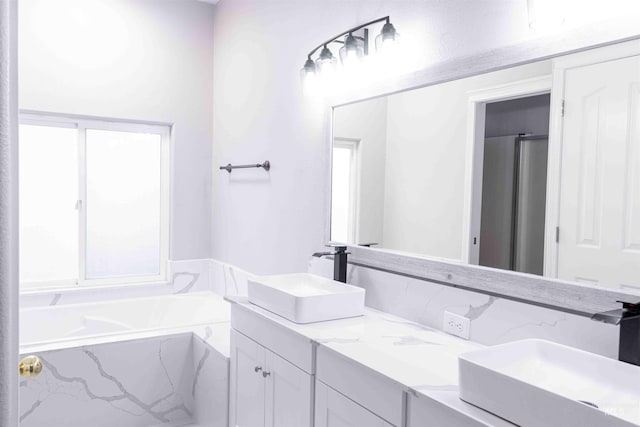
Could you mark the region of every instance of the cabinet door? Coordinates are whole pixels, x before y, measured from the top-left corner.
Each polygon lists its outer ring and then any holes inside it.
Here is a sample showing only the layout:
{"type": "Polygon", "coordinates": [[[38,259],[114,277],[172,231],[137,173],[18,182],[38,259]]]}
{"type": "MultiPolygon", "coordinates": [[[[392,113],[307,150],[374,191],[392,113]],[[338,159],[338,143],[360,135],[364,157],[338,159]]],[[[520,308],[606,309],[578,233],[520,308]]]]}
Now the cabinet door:
{"type": "Polygon", "coordinates": [[[394,427],[356,403],[319,381],[316,381],[315,416],[315,427],[394,427]]]}
{"type": "Polygon", "coordinates": [[[310,375],[273,353],[266,350],[266,369],[263,374],[266,380],[265,413],[265,427],[312,427],[312,421],[311,405],[312,401],[312,379],[310,375]]]}
{"type": "Polygon", "coordinates": [[[231,355],[230,368],[231,372],[230,385],[230,427],[264,427],[265,393],[265,383],[263,375],[265,368],[265,349],[261,346],[238,332],[231,330],[231,355]]]}

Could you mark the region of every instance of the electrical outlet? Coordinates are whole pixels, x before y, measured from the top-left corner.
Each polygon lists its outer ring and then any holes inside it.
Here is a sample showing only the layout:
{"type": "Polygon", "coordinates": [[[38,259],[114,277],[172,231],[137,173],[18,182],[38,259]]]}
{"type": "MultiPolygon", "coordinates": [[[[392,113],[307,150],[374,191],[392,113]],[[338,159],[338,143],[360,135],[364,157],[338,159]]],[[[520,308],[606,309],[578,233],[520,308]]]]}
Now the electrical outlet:
{"type": "Polygon", "coordinates": [[[469,339],[470,333],[470,319],[460,315],[446,311],[444,313],[443,326],[443,330],[448,333],[452,334],[465,339],[469,339]]]}

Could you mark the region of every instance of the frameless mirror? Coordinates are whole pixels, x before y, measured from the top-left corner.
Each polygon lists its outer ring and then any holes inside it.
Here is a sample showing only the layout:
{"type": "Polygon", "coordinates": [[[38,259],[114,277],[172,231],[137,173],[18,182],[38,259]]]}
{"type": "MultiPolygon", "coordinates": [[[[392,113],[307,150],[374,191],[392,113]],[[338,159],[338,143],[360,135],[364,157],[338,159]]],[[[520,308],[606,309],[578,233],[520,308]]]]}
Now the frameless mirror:
{"type": "Polygon", "coordinates": [[[331,219],[330,240],[457,261],[465,263],[635,291],[640,289],[640,50],[637,42],[630,43],[627,50],[614,45],[584,53],[550,59],[333,108],[333,129],[331,219]]]}

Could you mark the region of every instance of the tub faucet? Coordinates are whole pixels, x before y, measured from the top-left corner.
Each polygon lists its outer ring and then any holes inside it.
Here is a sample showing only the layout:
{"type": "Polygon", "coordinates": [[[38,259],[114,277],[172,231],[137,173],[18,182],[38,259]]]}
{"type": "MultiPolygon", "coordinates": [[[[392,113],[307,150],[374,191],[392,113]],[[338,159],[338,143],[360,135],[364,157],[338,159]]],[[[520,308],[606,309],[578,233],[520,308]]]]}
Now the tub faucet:
{"type": "Polygon", "coordinates": [[[616,325],[620,325],[619,340],[619,360],[636,365],[640,365],[640,303],[631,303],[616,301],[622,304],[622,308],[618,309],[594,314],[590,319],[616,325]]]}
{"type": "Polygon", "coordinates": [[[313,254],[314,257],[333,256],[334,262],[334,275],[333,280],[342,282],[346,284],[347,266],[347,257],[349,253],[347,250],[347,246],[343,245],[326,245],[329,247],[333,247],[335,252],[318,252],[313,254]]]}

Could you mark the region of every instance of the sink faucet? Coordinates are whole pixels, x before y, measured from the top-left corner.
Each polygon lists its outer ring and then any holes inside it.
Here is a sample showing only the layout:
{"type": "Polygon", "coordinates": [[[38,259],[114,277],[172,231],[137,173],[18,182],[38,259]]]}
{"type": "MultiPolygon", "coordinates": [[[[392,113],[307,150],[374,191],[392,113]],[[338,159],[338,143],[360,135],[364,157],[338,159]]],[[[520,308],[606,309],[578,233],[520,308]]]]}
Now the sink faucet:
{"type": "Polygon", "coordinates": [[[347,246],[343,245],[326,245],[329,247],[333,247],[335,251],[333,252],[318,252],[313,254],[314,257],[334,256],[334,275],[333,280],[342,282],[346,284],[347,266],[347,257],[349,253],[347,250],[347,246]]]}
{"type": "Polygon", "coordinates": [[[620,325],[619,346],[619,360],[636,365],[640,365],[640,303],[631,303],[616,301],[622,304],[622,308],[618,309],[594,314],[590,319],[611,324],[620,325]]]}

